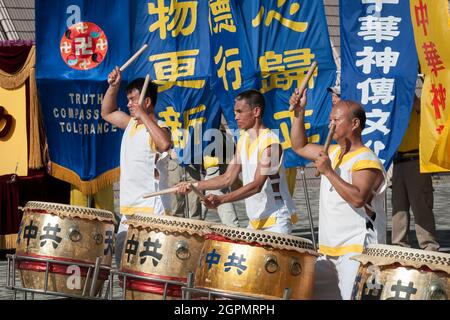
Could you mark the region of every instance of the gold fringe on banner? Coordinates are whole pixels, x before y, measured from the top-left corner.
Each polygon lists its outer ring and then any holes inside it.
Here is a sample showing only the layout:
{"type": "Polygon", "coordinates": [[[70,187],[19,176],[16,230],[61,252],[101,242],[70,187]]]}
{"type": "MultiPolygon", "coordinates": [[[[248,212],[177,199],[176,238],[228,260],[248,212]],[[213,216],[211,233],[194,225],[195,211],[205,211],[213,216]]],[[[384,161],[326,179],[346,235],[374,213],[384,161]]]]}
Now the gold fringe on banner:
{"type": "Polygon", "coordinates": [[[15,234],[1,235],[0,236],[0,250],[5,250],[16,249],[16,244],[18,235],[16,232],[15,234]]]}
{"type": "Polygon", "coordinates": [[[30,69],[30,85],[29,96],[30,100],[29,111],[29,137],[28,141],[29,145],[29,154],[28,167],[31,169],[39,169],[44,166],[43,157],[43,150],[41,142],[41,132],[40,128],[41,122],[41,118],[38,98],[36,82],[35,75],[35,69],[34,67],[30,69]]]}
{"type": "Polygon", "coordinates": [[[30,69],[35,67],[35,46],[32,46],[29,53],[26,61],[21,69],[14,74],[10,74],[1,70],[0,71],[0,87],[11,90],[16,89],[23,85],[30,75],[30,69]]]}
{"type": "Polygon", "coordinates": [[[107,186],[110,185],[119,180],[120,176],[120,169],[116,168],[106,172],[94,179],[89,181],[85,181],[81,180],[79,176],[73,171],[67,168],[61,166],[51,161],[51,167],[50,174],[54,177],[67,182],[71,184],[76,186],[83,194],[88,195],[92,195],[96,193],[107,186]]]}

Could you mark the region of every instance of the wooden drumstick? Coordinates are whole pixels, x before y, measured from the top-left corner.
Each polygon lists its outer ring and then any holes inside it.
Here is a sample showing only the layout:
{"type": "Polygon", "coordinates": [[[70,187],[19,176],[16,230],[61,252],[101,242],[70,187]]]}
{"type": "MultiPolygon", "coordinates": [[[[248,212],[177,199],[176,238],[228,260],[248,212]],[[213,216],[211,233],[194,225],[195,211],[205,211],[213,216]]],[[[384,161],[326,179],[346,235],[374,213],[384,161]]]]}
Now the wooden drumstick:
{"type": "Polygon", "coordinates": [[[194,193],[196,193],[199,198],[203,201],[207,200],[206,199],[206,198],[200,190],[196,188],[193,184],[190,184],[189,187],[194,193]]]}
{"type": "Polygon", "coordinates": [[[147,44],[144,44],[131,58],[122,65],[119,69],[121,72],[125,70],[128,66],[138,58],[148,46],[147,44]]]}
{"type": "Polygon", "coordinates": [[[142,89],[140,95],[138,103],[142,106],[148,86],[148,85],[150,81],[150,76],[148,73],[145,78],[144,84],[142,89]]]}
{"type": "MultiPolygon", "coordinates": [[[[129,59],[119,68],[120,72],[122,72],[132,63],[139,57],[148,46],[149,45],[145,44],[129,59]]],[[[111,83],[111,79],[109,77],[108,79],[108,83],[111,83]]]]}
{"type": "MultiPolygon", "coordinates": [[[[331,126],[326,139],[324,147],[324,151],[327,155],[329,147],[332,140],[333,135],[334,135],[335,128],[335,124],[331,124],[331,126]]],[[[320,176],[320,172],[316,169],[315,177],[319,177],[320,176]]]]}
{"type": "MultiPolygon", "coordinates": [[[[312,76],[318,64],[317,61],[314,61],[311,65],[303,81],[298,89],[298,93],[300,97],[303,95],[303,92],[306,88],[307,84],[312,76]]],[[[294,110],[296,108],[292,105],[290,105],[289,110],[290,112],[294,110]]]]}
{"type": "Polygon", "coordinates": [[[162,190],[148,194],[143,196],[143,198],[149,198],[157,196],[162,195],[173,193],[178,189],[177,187],[174,187],[170,188],[162,190]]]}

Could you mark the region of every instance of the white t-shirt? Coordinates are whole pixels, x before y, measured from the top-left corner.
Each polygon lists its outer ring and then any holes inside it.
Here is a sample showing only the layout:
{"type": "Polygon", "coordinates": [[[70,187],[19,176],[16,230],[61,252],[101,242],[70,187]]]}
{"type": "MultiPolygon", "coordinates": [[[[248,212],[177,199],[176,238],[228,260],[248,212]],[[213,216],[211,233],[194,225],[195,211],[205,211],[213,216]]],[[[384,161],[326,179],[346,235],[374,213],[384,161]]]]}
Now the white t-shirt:
{"type": "Polygon", "coordinates": [[[345,154],[339,164],[340,146],[336,145],[332,145],[329,150],[329,155],[335,172],[345,181],[352,184],[352,172],[369,168],[380,170],[385,178],[375,194],[371,202],[371,206],[376,214],[375,222],[370,220],[364,207],[360,208],[353,207],[338,194],[326,176],[321,177],[319,212],[319,252],[332,256],[340,256],[352,252],[362,252],[366,237],[369,233],[366,224],[369,219],[372,223],[375,235],[367,244],[372,243],[385,243],[386,231],[386,217],[384,207],[384,194],[387,184],[385,171],[381,162],[372,150],[364,146],[358,150],[345,154]]]}
{"type": "MultiPolygon", "coordinates": [[[[130,215],[136,213],[146,213],[163,214],[170,211],[170,200],[169,195],[160,196],[144,199],[143,196],[150,193],[166,188],[168,186],[161,184],[167,182],[167,164],[169,158],[167,152],[161,153],[157,152],[155,144],[147,130],[144,124],[138,125],[136,120],[131,119],[122,137],[120,163],[120,213],[123,215],[130,215]],[[159,180],[155,176],[155,170],[159,171],[159,180]]],[[[160,122],[157,124],[164,128],[164,123],[160,122]]]]}

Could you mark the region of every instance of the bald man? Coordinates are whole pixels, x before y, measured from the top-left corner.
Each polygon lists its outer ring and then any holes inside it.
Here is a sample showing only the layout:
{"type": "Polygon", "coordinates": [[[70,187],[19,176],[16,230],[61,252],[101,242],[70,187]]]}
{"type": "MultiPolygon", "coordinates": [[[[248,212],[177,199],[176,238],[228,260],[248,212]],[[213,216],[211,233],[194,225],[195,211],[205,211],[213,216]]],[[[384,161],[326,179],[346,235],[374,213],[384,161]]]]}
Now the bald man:
{"type": "Polygon", "coordinates": [[[324,152],[323,146],[308,142],[305,131],[304,115],[306,103],[306,90],[301,97],[296,91],[291,95],[290,103],[295,106],[295,116],[293,120],[290,137],[292,142],[292,149],[301,156],[314,162],[315,166],[322,176],[320,190],[319,215],[319,252],[323,254],[324,258],[318,261],[316,267],[316,299],[337,299],[341,298],[347,300],[351,298],[353,285],[360,263],[349,258],[360,253],[368,244],[385,243],[386,220],[383,202],[386,185],[386,174],[381,162],[372,150],[364,146],[362,139],[362,132],[364,128],[366,119],[365,111],[360,104],[352,101],[340,100],[334,104],[330,116],[330,124],[335,124],[335,131],[333,137],[337,144],[330,146],[328,153],[324,152]],[[332,297],[333,288],[335,288],[336,295],[332,297]]]}

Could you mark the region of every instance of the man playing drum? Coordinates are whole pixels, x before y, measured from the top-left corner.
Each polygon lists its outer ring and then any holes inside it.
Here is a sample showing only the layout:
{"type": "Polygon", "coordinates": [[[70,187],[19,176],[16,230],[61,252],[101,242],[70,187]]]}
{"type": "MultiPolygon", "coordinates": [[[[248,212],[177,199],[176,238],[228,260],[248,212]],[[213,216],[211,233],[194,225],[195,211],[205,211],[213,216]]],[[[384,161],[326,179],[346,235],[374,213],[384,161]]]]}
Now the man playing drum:
{"type": "MultiPolygon", "coordinates": [[[[249,218],[248,228],[288,234],[292,231],[292,224],[296,222],[295,206],[288,190],[284,168],[282,164],[282,148],[277,135],[272,131],[265,127],[262,120],[265,104],[263,95],[258,90],[249,90],[239,94],[236,98],[234,108],[235,118],[239,129],[243,130],[238,142],[236,152],[225,173],[209,180],[197,182],[194,186],[201,190],[216,190],[230,187],[236,180],[242,171],[243,186],[229,193],[222,195],[209,194],[204,202],[207,207],[213,209],[222,204],[245,199],[246,210],[249,218]]],[[[182,193],[189,191],[189,184],[181,183],[177,192],[182,193]]]]}
{"type": "Polygon", "coordinates": [[[323,293],[330,294],[330,284],[337,290],[336,283],[339,288],[341,299],[350,299],[353,285],[360,263],[349,258],[361,252],[367,244],[385,243],[386,220],[383,203],[386,184],[385,171],[380,160],[370,149],[364,146],[361,136],[365,125],[366,117],[364,109],[356,102],[342,100],[333,105],[330,117],[330,125],[335,127],[333,138],[338,144],[330,147],[328,154],[324,152],[323,146],[309,143],[306,136],[304,119],[306,102],[306,89],[300,98],[299,92],[294,92],[290,99],[290,104],[295,107],[295,116],[292,122],[291,134],[292,148],[299,155],[313,162],[317,169],[322,175],[320,190],[319,217],[319,252],[324,254],[324,258],[316,263],[316,294],[318,299],[333,298],[339,298],[339,296],[322,296],[323,293]],[[328,281],[327,276],[333,277],[333,281],[328,281]]]}
{"type": "MultiPolygon", "coordinates": [[[[170,199],[161,197],[143,198],[143,195],[166,187],[159,184],[167,181],[167,166],[163,164],[166,158],[162,153],[168,151],[171,145],[171,139],[170,132],[163,122],[157,120],[154,114],[154,109],[157,99],[157,85],[150,81],[142,105],[138,103],[145,79],[139,78],[129,83],[125,90],[126,91],[130,115],[118,109],[117,98],[121,81],[121,72],[117,66],[109,75],[109,86],[104,97],[101,109],[102,118],[112,124],[124,130],[121,146],[120,165],[120,211],[123,222],[127,216],[136,213],[146,213],[163,214],[166,210],[170,210],[170,199]]],[[[126,236],[127,226],[121,223],[119,227],[116,243],[116,262],[119,267],[124,240],[126,236]]]]}

